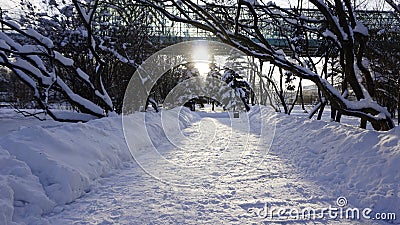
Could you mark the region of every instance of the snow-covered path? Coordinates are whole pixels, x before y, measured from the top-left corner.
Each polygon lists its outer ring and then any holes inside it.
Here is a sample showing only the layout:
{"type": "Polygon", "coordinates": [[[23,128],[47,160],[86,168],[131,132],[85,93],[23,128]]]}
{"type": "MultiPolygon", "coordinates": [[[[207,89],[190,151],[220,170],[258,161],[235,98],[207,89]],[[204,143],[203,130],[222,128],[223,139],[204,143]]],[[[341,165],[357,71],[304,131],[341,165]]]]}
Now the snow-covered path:
{"type": "MultiPolygon", "coordinates": [[[[292,166],[283,162],[274,152],[279,150],[280,146],[273,145],[271,151],[267,152],[269,140],[261,140],[272,138],[272,134],[260,137],[256,132],[245,132],[247,123],[242,119],[231,120],[227,118],[204,118],[183,131],[183,138],[172,142],[176,145],[166,144],[157,148],[166,160],[152,159],[144,157],[140,158],[141,167],[136,163],[128,164],[123,170],[113,171],[106,177],[100,179],[87,194],[70,204],[56,210],[61,212],[46,216],[51,224],[254,224],[262,223],[297,224],[357,224],[357,221],[342,220],[342,221],[322,219],[301,221],[270,218],[265,219],[256,216],[254,211],[261,210],[267,204],[268,206],[300,209],[307,207],[318,209],[335,206],[337,196],[331,195],[329,190],[303,178],[292,166]],[[236,121],[232,126],[229,121],[236,121]]],[[[362,221],[364,225],[368,221],[362,221]]]]}

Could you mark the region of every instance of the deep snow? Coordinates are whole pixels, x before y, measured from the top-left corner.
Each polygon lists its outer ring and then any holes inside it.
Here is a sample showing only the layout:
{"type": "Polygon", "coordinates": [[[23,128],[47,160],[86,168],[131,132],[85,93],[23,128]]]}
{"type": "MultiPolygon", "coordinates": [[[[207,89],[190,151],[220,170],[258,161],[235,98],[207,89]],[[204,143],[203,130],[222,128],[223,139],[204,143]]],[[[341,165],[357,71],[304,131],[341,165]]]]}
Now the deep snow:
{"type": "MultiPolygon", "coordinates": [[[[0,207],[0,224],[10,224],[12,220],[21,223],[46,224],[46,220],[41,219],[41,215],[61,210],[62,206],[73,201],[84,194],[90,191],[94,180],[102,176],[107,176],[111,169],[122,168],[126,162],[132,163],[132,157],[124,140],[120,117],[114,117],[98,120],[94,120],[87,123],[64,124],[48,121],[42,125],[24,118],[12,115],[14,119],[20,118],[22,126],[10,122],[3,114],[4,124],[3,129],[11,132],[7,135],[3,132],[4,136],[0,138],[0,187],[0,204],[4,207],[0,207]]],[[[153,124],[149,122],[150,127],[148,131],[155,138],[161,139],[158,132],[161,128],[159,124],[153,124]]],[[[186,127],[193,116],[186,110],[181,110],[182,126],[186,127]]],[[[137,113],[131,117],[136,121],[140,121],[144,113],[137,113]]],[[[137,142],[142,141],[139,136],[137,142]]],[[[7,112],[11,114],[12,110],[7,112]]]]}
{"type": "MultiPolygon", "coordinates": [[[[0,148],[0,224],[25,223],[30,224],[197,224],[245,224],[265,221],[253,215],[251,210],[262,208],[265,204],[287,207],[306,207],[319,208],[334,205],[338,196],[346,197],[350,207],[371,207],[374,212],[396,212],[399,217],[400,195],[399,170],[400,166],[399,127],[387,132],[377,132],[331,122],[316,121],[294,116],[279,114],[264,106],[259,114],[255,109],[250,113],[252,121],[258,121],[249,128],[244,112],[239,119],[230,119],[229,114],[219,113],[210,114],[203,112],[194,114],[185,109],[164,112],[165,121],[171,120],[180,112],[179,124],[160,124],[160,114],[152,113],[146,114],[147,127],[142,126],[145,115],[141,113],[134,114],[130,120],[134,129],[128,139],[135,148],[131,149],[141,166],[134,162],[125,143],[120,117],[107,118],[78,124],[39,124],[31,126],[24,120],[22,129],[10,125],[1,127],[0,148]],[[149,139],[153,142],[161,155],[147,154],[149,139]],[[265,132],[260,134],[257,128],[264,128],[265,132]],[[174,145],[167,142],[166,133],[174,145]],[[273,137],[272,148],[268,148],[273,137]]],[[[330,220],[302,221],[300,223],[345,224],[378,224],[386,222],[373,220],[330,220]]],[[[299,221],[288,220],[282,223],[299,223],[299,221]]]]}

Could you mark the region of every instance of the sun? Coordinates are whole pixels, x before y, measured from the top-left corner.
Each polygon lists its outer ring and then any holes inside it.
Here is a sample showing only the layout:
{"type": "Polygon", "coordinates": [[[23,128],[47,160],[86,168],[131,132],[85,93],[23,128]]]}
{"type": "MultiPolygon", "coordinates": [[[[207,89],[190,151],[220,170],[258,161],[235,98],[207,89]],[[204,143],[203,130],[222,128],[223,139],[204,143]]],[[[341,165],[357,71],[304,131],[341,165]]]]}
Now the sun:
{"type": "Polygon", "coordinates": [[[200,75],[203,76],[207,75],[210,70],[209,65],[207,62],[195,62],[194,65],[196,69],[197,67],[197,71],[198,70],[200,75]]]}
{"type": "Polygon", "coordinates": [[[206,43],[198,43],[192,46],[192,63],[193,61],[196,68],[197,68],[201,76],[205,76],[210,71],[209,64],[209,60],[210,56],[208,46],[206,43]]]}

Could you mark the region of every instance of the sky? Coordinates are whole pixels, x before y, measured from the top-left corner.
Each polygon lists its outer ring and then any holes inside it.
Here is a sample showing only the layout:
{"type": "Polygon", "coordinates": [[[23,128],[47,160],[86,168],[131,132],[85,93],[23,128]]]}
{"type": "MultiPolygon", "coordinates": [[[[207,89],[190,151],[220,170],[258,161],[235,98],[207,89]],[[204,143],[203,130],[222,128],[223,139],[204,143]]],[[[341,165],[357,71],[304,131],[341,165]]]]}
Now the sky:
{"type": "Polygon", "coordinates": [[[0,0],[0,7],[3,9],[9,9],[17,7],[15,6],[19,4],[19,1],[13,0],[0,0]]]}
{"type": "Polygon", "coordinates": [[[8,15],[12,17],[12,14],[17,15],[20,8],[18,5],[19,5],[19,0],[0,0],[0,8],[5,11],[8,11],[8,15]]]}
{"type": "MultiPolygon", "coordinates": [[[[17,17],[18,17],[20,6],[19,7],[20,0],[0,0],[0,8],[3,10],[8,11],[8,16],[16,18],[17,17]]],[[[366,2],[360,7],[357,8],[361,9],[386,10],[391,10],[391,7],[384,1],[386,0],[352,0],[350,1],[362,2],[366,2]]],[[[281,7],[288,7],[292,6],[292,7],[298,4],[298,0],[272,0],[272,2],[274,2],[281,7]]],[[[304,7],[309,8],[313,8],[311,4],[310,4],[308,0],[303,0],[303,3],[304,7]]],[[[27,0],[29,1],[37,3],[36,5],[40,7],[39,3],[43,0],[27,0]]],[[[257,1],[261,1],[266,4],[271,0],[259,0],[257,1]]],[[[67,0],[68,3],[72,0],[67,0]]]]}

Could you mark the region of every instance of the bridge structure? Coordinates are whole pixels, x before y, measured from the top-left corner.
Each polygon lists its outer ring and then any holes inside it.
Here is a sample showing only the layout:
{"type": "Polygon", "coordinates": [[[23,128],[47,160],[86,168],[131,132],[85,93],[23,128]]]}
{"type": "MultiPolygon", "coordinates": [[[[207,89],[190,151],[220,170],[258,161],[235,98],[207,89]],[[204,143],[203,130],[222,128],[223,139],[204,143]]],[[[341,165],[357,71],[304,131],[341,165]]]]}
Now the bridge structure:
{"type": "MultiPolygon", "coordinates": [[[[173,22],[164,16],[162,14],[159,22],[151,25],[151,30],[155,40],[165,46],[184,41],[201,40],[211,40],[218,41],[218,39],[210,33],[195,27],[189,24],[173,22]]],[[[400,27],[400,17],[391,11],[361,10],[357,10],[355,14],[358,20],[362,22],[370,31],[375,31],[383,29],[390,29],[396,27],[400,27]]],[[[272,19],[266,17],[263,19],[259,19],[259,25],[264,36],[271,45],[275,47],[284,49],[286,51],[289,47],[288,41],[281,33],[282,31],[279,27],[271,25],[272,19]]],[[[319,19],[323,19],[323,16],[319,10],[315,9],[302,9],[302,14],[310,18],[319,19]]],[[[321,44],[321,40],[316,35],[311,35],[307,45],[314,50],[321,44]]],[[[223,13],[229,13],[234,16],[235,14],[236,7],[226,6],[223,13]]],[[[169,11],[179,16],[179,12],[173,11],[177,9],[168,6],[165,8],[169,11]]],[[[252,16],[243,12],[245,14],[240,17],[251,20],[252,16]]],[[[224,18],[221,11],[219,16],[217,11],[216,18],[224,18]]],[[[192,13],[187,13],[191,18],[195,18],[197,16],[192,13]]],[[[255,7],[262,15],[262,9],[255,7]]]]}

